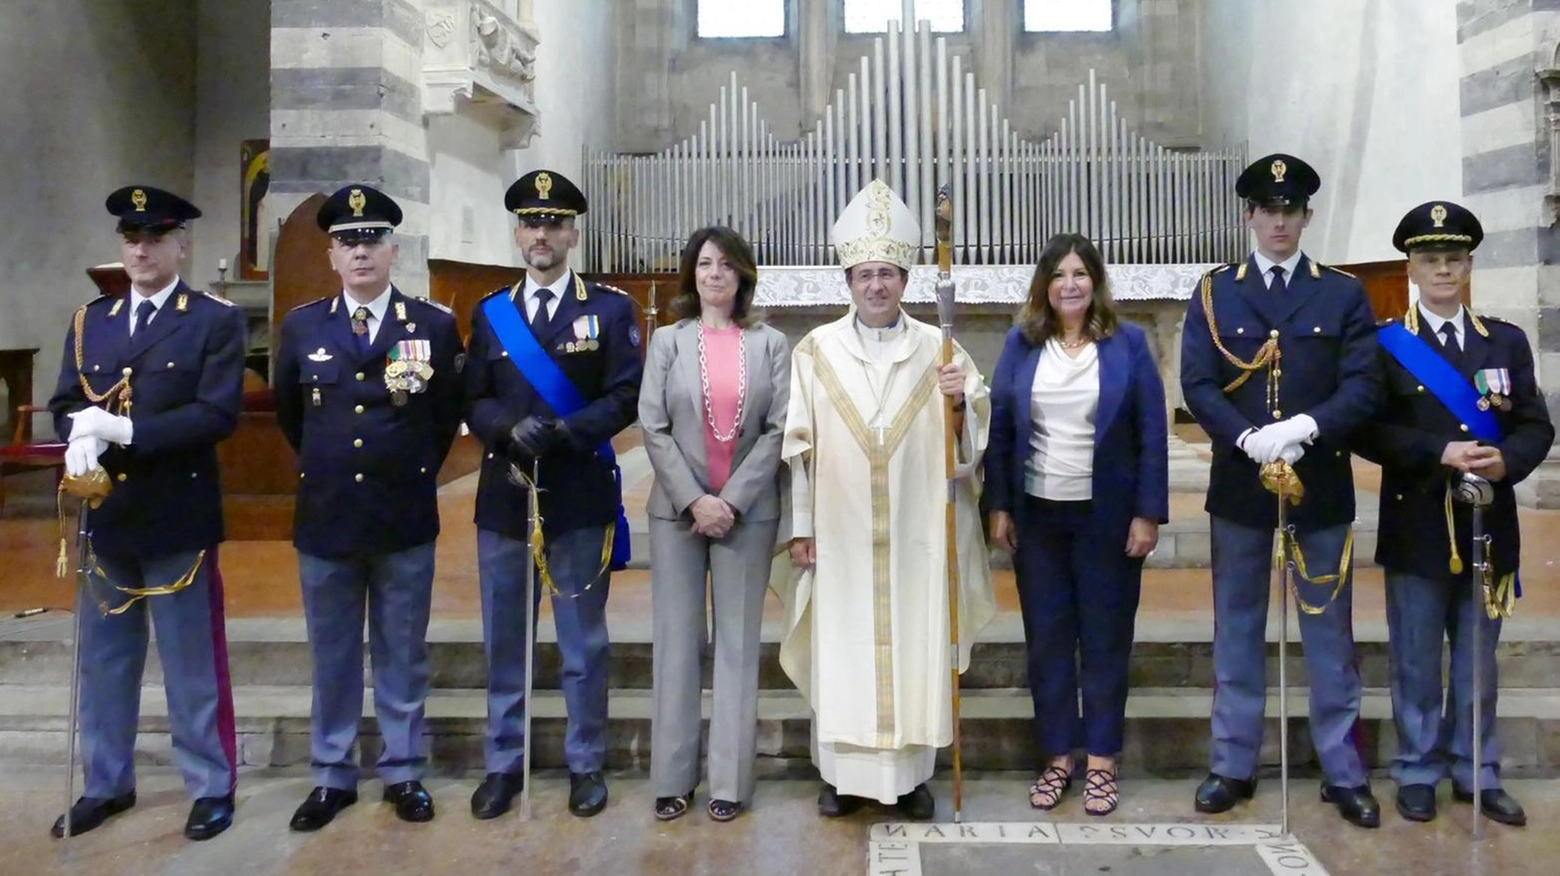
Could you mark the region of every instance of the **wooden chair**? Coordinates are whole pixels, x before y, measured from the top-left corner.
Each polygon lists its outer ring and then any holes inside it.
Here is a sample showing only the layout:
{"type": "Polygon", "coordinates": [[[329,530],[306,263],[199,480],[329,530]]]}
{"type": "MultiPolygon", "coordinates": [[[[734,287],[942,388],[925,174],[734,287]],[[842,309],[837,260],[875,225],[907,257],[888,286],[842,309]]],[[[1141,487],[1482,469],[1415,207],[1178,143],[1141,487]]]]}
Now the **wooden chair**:
{"type": "Polygon", "coordinates": [[[10,443],[0,447],[0,514],[4,513],[5,501],[4,478],[8,475],[40,469],[54,469],[56,486],[64,473],[64,457],[67,444],[60,441],[32,442],[32,415],[39,413],[48,413],[48,408],[31,405],[18,405],[17,410],[17,424],[10,443]]]}

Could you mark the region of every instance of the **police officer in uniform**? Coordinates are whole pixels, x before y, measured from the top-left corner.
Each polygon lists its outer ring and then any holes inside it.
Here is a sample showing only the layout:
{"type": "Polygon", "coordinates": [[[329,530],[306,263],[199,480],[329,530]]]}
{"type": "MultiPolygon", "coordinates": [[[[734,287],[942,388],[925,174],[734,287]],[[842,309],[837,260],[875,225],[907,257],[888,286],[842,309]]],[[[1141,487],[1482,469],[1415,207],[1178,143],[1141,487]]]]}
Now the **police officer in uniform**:
{"type": "Polygon", "coordinates": [[[435,805],[420,781],[426,767],[424,707],[430,684],[426,637],[439,521],[435,480],[460,424],[462,348],[455,319],[447,307],[403,294],[389,279],[399,251],[392,234],[403,214],[393,199],[366,185],[350,185],[335,192],[320,208],[316,221],[331,237],[329,258],[342,283],[342,291],[294,309],[283,322],[275,372],[278,422],[300,460],[294,531],[313,666],[311,760],[316,786],[290,820],[293,831],[317,831],[357,799],[358,766],[352,754],[363,700],[363,633],[366,608],[375,708],[383,748],[376,766],[384,785],[383,798],[403,821],[422,822],[433,819],[435,805]]]}
{"type": "Polygon", "coordinates": [[[1291,462],[1303,486],[1304,500],[1287,514],[1307,576],[1293,576],[1310,689],[1310,730],[1324,775],[1321,796],[1356,826],[1377,827],[1380,816],[1354,739],[1362,686],[1353,660],[1350,526],[1356,514],[1348,440],[1353,430],[1371,414],[1378,395],[1373,318],[1364,289],[1354,277],[1318,264],[1300,250],[1301,234],[1312,215],[1307,202],[1321,184],[1315,170],[1297,157],[1276,153],[1257,160],[1238,177],[1235,193],[1246,202],[1243,213],[1257,246],[1244,263],[1220,267],[1204,277],[1189,303],[1182,339],[1181,379],[1185,403],[1212,440],[1213,460],[1205,507],[1211,517],[1212,571],[1216,627],[1214,646],[1216,685],[1212,717],[1211,773],[1196,791],[1195,806],[1199,812],[1224,812],[1254,793],[1266,703],[1266,636],[1277,498],[1260,483],[1259,467],[1280,458],[1291,462]]]}
{"type": "Polygon", "coordinates": [[[489,295],[473,310],[466,377],[467,423],[485,446],[475,512],[488,680],[488,729],[485,747],[486,778],[470,799],[473,816],[484,820],[506,812],[521,785],[525,664],[525,569],[530,494],[513,479],[538,467],[546,577],[537,569],[536,602],[547,580],[556,588],[551,604],[562,662],[561,683],[568,714],[565,755],[571,778],[570,813],[591,817],[605,807],[608,792],[602,773],[606,748],[608,637],[604,614],[609,582],[607,554],[626,547],[614,524],[620,514],[621,490],[608,453],[611,437],[634,422],[643,364],[635,308],[625,293],[581,280],[567,266],[568,251],[579,243],[575,220],[587,210],[587,199],[573,183],[555,171],[538,170],[524,175],[507,190],[504,203],[520,220],[514,236],[528,268],[522,279],[489,295]],[[576,396],[559,411],[559,394],[576,396]]]}
{"type": "MultiPolygon", "coordinates": [[[[134,751],[150,615],[162,663],[174,757],[194,802],[183,832],[192,840],[214,838],[232,823],[236,777],[235,734],[216,547],[224,538],[216,445],[234,431],[241,407],[246,328],[242,313],[227,301],[190,289],[179,276],[179,263],[188,253],[187,223],[202,213],[181,197],[149,186],[126,186],[109,195],[105,206],[118,220],[122,257],[132,288],[126,297],[102,297],[79,309],[67,334],[59,381],[49,404],[58,434],[68,441],[67,472],[77,478],[101,467],[111,479],[112,491],[87,520],[96,562],[80,612],[81,661],[80,730],[86,789],[69,813],[72,834],[88,831],[135,804],[134,751]]],[[[64,815],[53,826],[54,836],[65,835],[64,815]]]]}
{"type": "Polygon", "coordinates": [[[1362,455],[1383,465],[1377,559],[1384,568],[1392,671],[1391,693],[1399,748],[1390,771],[1398,785],[1395,806],[1406,819],[1427,822],[1436,816],[1436,784],[1449,774],[1455,800],[1472,802],[1473,770],[1478,769],[1482,814],[1506,825],[1526,824],[1525,811],[1501,786],[1495,724],[1497,693],[1496,645],[1518,569],[1520,541],[1514,488],[1544,460],[1556,433],[1537,385],[1532,350],[1522,330],[1504,321],[1473,314],[1462,306],[1483,227],[1469,210],[1449,201],[1434,201],[1411,209],[1398,225],[1392,243],[1408,255],[1408,272],[1421,294],[1401,321],[1387,320],[1379,330],[1384,405],[1360,432],[1355,445],[1362,455]],[[1470,507],[1451,498],[1459,477],[1467,471],[1493,484],[1493,502],[1482,515],[1491,569],[1488,598],[1475,599],[1472,592],[1470,507]],[[1482,739],[1472,740],[1473,672],[1481,672],[1482,739]],[[1443,713],[1441,661],[1443,635],[1450,643],[1450,684],[1443,713]],[[1471,630],[1480,624],[1480,651],[1473,654],[1471,630]]]}

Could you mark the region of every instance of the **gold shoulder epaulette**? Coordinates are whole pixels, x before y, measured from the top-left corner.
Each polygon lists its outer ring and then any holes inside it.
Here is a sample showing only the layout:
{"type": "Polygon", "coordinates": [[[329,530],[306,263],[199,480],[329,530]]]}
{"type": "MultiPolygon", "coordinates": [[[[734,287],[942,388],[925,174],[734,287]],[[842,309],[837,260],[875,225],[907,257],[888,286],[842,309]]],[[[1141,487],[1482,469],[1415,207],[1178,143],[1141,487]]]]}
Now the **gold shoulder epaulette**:
{"type": "Polygon", "coordinates": [[[1331,265],[1321,265],[1326,269],[1350,278],[1354,280],[1358,278],[1353,274],[1331,265]]]}
{"type": "Polygon", "coordinates": [[[1515,325],[1512,321],[1506,318],[1488,314],[1478,314],[1477,318],[1484,321],[1504,324],[1509,325],[1515,325]]]}
{"type": "Polygon", "coordinates": [[[1208,273],[1211,275],[1216,274],[1235,267],[1235,263],[1228,263],[1219,265],[1211,269],[1208,273]]]}
{"type": "Polygon", "coordinates": [[[309,301],[291,308],[289,312],[293,312],[329,301],[336,297],[334,294],[309,301]]]}
{"type": "Polygon", "coordinates": [[[594,285],[602,289],[613,292],[626,297],[632,297],[630,293],[618,287],[603,283],[594,282],[589,285],[594,285]]]}
{"type": "Polygon", "coordinates": [[[236,306],[232,301],[217,295],[209,291],[203,291],[202,294],[207,298],[227,307],[232,307],[236,306]]]}
{"type": "Polygon", "coordinates": [[[417,296],[414,300],[435,308],[447,314],[453,315],[453,310],[446,305],[425,296],[417,296]]]}
{"type": "Polygon", "coordinates": [[[487,299],[499,295],[508,295],[513,287],[509,286],[502,286],[483,296],[481,300],[485,301],[487,299]]]}

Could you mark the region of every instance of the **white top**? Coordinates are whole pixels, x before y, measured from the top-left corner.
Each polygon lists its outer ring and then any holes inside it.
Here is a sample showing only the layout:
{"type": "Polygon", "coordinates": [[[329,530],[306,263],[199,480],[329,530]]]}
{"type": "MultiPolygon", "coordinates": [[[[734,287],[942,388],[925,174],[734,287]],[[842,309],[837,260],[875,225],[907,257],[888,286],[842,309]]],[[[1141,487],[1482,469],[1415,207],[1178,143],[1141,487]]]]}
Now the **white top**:
{"type": "Polygon", "coordinates": [[[1298,250],[1283,262],[1274,262],[1258,250],[1254,250],[1252,254],[1266,286],[1271,287],[1273,276],[1271,270],[1275,265],[1283,268],[1286,286],[1293,279],[1300,260],[1302,256],[1302,251],[1298,250]]]}
{"type": "Polygon", "coordinates": [[[157,293],[149,296],[143,296],[138,290],[131,295],[131,309],[129,323],[129,331],[132,337],[134,333],[136,320],[135,314],[136,310],[143,301],[150,300],[155,308],[146,321],[149,326],[163,307],[181,279],[176,275],[173,281],[157,293]]]}
{"type": "Polygon", "coordinates": [[[342,294],[349,319],[358,307],[366,307],[368,311],[368,316],[366,321],[368,333],[368,342],[372,344],[383,321],[385,314],[388,309],[392,286],[387,285],[386,289],[377,297],[366,303],[360,303],[344,289],[342,294]]]}
{"type": "Polygon", "coordinates": [[[1454,338],[1459,350],[1465,346],[1464,332],[1463,308],[1460,303],[1457,312],[1449,319],[1443,318],[1430,311],[1421,303],[1416,303],[1422,319],[1439,340],[1441,336],[1441,326],[1450,322],[1454,329],[1454,338]]]}
{"type": "Polygon", "coordinates": [[[546,286],[539,286],[527,275],[524,281],[524,304],[528,322],[534,320],[537,307],[540,302],[536,293],[544,287],[553,293],[547,302],[547,316],[549,320],[554,316],[565,293],[570,292],[574,276],[571,270],[566,270],[562,275],[546,286]]]}
{"type": "Polygon", "coordinates": [[[1030,451],[1025,468],[1025,490],[1028,495],[1056,501],[1091,500],[1095,428],[1099,391],[1098,347],[1091,343],[1084,347],[1075,358],[1069,357],[1053,337],[1043,346],[1032,386],[1030,413],[1032,424],[1030,451]]]}

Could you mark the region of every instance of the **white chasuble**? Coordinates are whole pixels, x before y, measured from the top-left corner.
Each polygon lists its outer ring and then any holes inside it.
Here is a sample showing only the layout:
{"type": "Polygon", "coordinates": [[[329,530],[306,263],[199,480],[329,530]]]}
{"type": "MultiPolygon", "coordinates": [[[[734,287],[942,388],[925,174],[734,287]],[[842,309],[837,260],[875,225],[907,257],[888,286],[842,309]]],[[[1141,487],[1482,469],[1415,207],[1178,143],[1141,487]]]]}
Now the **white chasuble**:
{"type": "MultiPolygon", "coordinates": [[[[841,793],[892,802],[931,776],[935,750],[952,742],[949,618],[946,539],[945,410],[935,374],[941,362],[941,331],[902,313],[896,330],[870,330],[857,324],[853,313],[813,331],[793,350],[790,403],[782,453],[790,469],[790,524],[793,536],[815,538],[816,564],[810,571],[791,570],[787,561],[772,582],[787,614],[780,663],[814,709],[815,759],[825,779],[841,793]]],[[[995,614],[990,572],[978,511],[980,457],[987,443],[990,413],[989,395],[970,357],[955,344],[955,360],[966,374],[964,427],[956,454],[956,522],[959,576],[959,669],[966,669],[975,635],[995,614]]]]}

